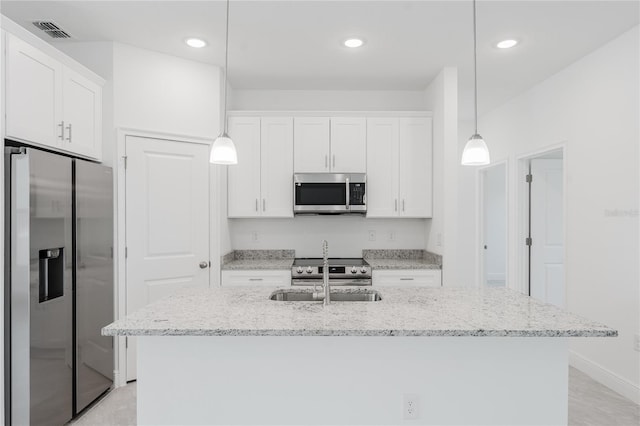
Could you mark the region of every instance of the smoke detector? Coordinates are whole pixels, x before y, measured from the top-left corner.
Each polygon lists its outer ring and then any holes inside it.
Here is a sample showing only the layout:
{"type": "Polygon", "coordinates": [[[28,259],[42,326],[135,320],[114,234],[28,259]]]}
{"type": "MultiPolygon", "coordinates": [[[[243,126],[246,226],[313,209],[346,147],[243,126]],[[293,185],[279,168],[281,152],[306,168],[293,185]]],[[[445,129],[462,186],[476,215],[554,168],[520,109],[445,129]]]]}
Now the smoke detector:
{"type": "Polygon", "coordinates": [[[56,24],[54,22],[46,21],[34,21],[33,25],[43,31],[51,37],[57,39],[67,39],[72,37],[66,32],[62,29],[56,24]]]}

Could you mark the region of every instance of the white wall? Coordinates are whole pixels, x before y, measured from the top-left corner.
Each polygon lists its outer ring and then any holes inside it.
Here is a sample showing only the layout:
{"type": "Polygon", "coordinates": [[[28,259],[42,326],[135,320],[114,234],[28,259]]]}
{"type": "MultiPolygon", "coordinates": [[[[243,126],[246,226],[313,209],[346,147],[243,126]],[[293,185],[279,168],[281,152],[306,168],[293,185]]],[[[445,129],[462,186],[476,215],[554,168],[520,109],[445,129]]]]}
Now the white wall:
{"type": "MultiPolygon", "coordinates": [[[[481,117],[479,129],[487,142],[494,160],[510,159],[509,205],[509,264],[511,281],[515,279],[516,236],[516,162],[517,158],[555,144],[564,143],[567,175],[566,198],[567,209],[565,257],[568,310],[619,330],[619,337],[607,339],[575,339],[571,341],[572,363],[626,396],[640,403],[640,353],[634,351],[634,334],[640,333],[639,252],[638,204],[640,188],[638,168],[640,131],[639,84],[639,29],[636,27],[502,106],[481,117]]],[[[465,171],[461,176],[460,190],[468,197],[475,197],[475,177],[465,171]]],[[[474,221],[475,211],[466,209],[460,212],[459,223],[474,221]]],[[[471,237],[467,244],[478,244],[471,237]]],[[[510,286],[517,287],[519,283],[510,282],[510,286]]]]}
{"type": "Polygon", "coordinates": [[[115,122],[116,127],[126,127],[164,133],[215,139],[219,128],[220,69],[217,67],[183,59],[119,43],[114,43],[114,58],[115,122]]]}
{"type": "Polygon", "coordinates": [[[307,110],[324,111],[425,111],[424,91],[370,91],[358,90],[354,91],[342,90],[246,90],[234,89],[230,105],[230,110],[240,110],[303,111],[307,110]]]}
{"type": "Polygon", "coordinates": [[[359,216],[297,216],[291,219],[230,219],[230,226],[232,245],[234,249],[296,249],[296,257],[321,257],[321,240],[326,239],[329,244],[330,257],[361,257],[363,249],[425,249],[424,229],[426,220],[422,219],[369,219],[359,216]],[[369,241],[369,231],[375,231],[375,241],[369,241]],[[254,240],[254,233],[257,233],[257,241],[254,240]],[[394,233],[391,241],[390,233],[394,233]]]}
{"type": "Polygon", "coordinates": [[[458,121],[457,68],[447,67],[431,82],[424,93],[427,110],[432,111],[433,115],[433,156],[434,160],[433,175],[433,219],[426,225],[426,250],[443,255],[443,285],[452,286],[463,286],[466,284],[458,280],[458,269],[460,265],[456,262],[457,228],[458,201],[457,196],[457,173],[459,162],[457,143],[458,121]]]}

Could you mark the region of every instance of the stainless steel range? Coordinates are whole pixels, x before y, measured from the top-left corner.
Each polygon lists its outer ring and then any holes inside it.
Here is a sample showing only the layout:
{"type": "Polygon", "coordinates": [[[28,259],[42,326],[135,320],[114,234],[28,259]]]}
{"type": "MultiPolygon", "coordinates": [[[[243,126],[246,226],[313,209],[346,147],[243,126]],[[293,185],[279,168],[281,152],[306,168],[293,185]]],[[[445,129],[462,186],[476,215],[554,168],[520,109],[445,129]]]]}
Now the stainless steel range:
{"type": "MultiPolygon", "coordinates": [[[[329,280],[331,286],[370,286],[372,282],[371,277],[371,268],[366,261],[361,258],[329,258],[329,280]]],[[[323,259],[319,258],[295,258],[292,268],[292,286],[301,286],[322,285],[323,275],[323,259]]]]}

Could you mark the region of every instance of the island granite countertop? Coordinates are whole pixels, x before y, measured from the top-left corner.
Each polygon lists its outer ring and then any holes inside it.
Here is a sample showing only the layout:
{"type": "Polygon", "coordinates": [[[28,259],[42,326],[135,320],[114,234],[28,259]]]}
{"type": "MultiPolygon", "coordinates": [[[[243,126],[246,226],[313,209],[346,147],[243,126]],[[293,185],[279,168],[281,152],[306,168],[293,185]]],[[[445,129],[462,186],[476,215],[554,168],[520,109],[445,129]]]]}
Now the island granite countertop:
{"type": "MultiPolygon", "coordinates": [[[[261,287],[244,287],[240,288],[183,289],[103,328],[102,333],[107,336],[371,336],[475,336],[534,337],[604,337],[617,336],[617,331],[510,290],[500,289],[451,288],[416,288],[386,287],[379,290],[383,300],[376,302],[334,302],[325,308],[321,302],[285,302],[268,300],[274,289],[261,287]]],[[[361,292],[365,289],[345,288],[334,291],[361,292]]],[[[313,291],[289,288],[283,291],[313,291]]]]}

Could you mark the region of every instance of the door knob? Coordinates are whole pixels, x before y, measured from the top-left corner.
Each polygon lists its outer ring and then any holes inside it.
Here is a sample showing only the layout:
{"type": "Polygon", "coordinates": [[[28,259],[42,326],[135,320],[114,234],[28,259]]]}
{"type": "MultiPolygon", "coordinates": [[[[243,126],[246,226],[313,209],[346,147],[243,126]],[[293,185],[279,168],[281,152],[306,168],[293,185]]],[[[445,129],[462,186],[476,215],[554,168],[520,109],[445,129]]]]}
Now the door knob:
{"type": "Polygon", "coordinates": [[[207,263],[209,262],[203,261],[199,263],[199,266],[202,270],[203,269],[207,268],[209,264],[207,263]]]}

